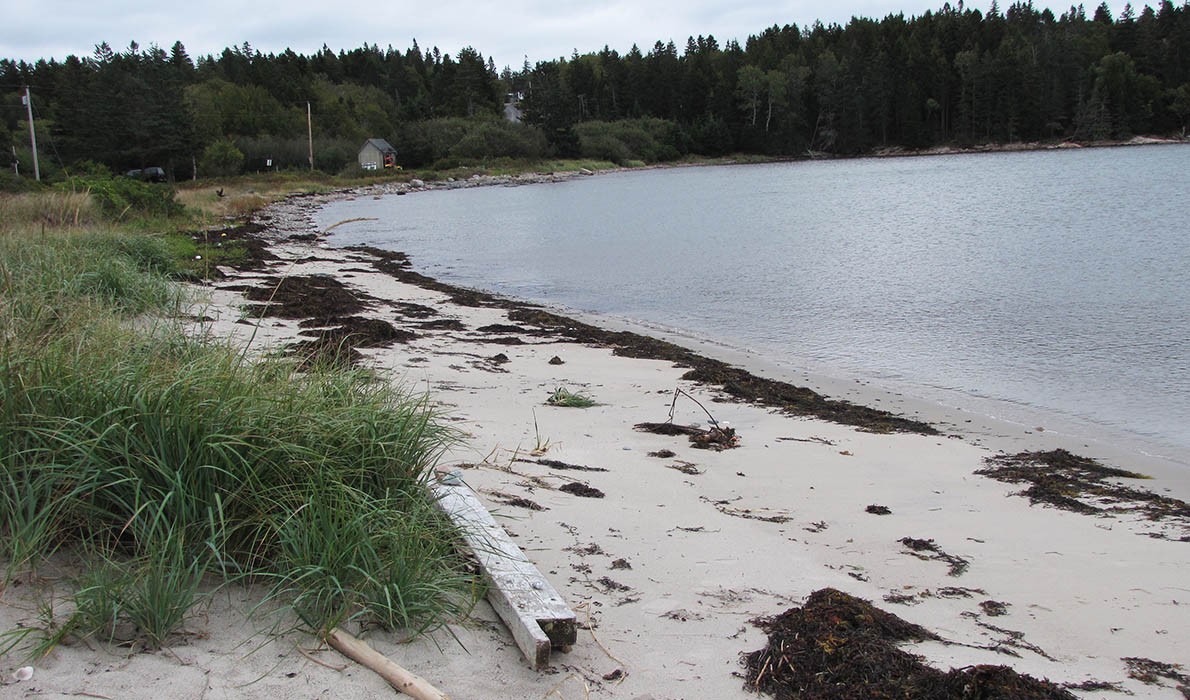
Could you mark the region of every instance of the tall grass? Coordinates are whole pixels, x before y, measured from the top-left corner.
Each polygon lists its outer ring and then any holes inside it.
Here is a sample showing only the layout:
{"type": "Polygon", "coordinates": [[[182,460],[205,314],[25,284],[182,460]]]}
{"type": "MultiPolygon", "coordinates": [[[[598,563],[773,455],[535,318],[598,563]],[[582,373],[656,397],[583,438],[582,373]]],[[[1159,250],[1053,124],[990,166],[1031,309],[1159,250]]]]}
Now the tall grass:
{"type": "Polygon", "coordinates": [[[467,609],[477,595],[477,580],[463,572],[450,524],[436,512],[423,479],[451,437],[424,400],[363,372],[330,367],[301,371],[283,358],[246,362],[234,347],[188,337],[164,318],[179,298],[166,276],[173,264],[154,238],[136,234],[60,233],[0,236],[0,561],[5,565],[0,587],[32,569],[51,552],[66,546],[89,562],[90,579],[78,581],[72,614],[44,635],[43,648],[69,633],[128,638],[159,646],[183,624],[200,598],[201,583],[240,580],[265,584],[272,602],[295,611],[304,624],[318,632],[352,619],[390,627],[429,628],[467,609]]]}
{"type": "Polygon", "coordinates": [[[100,212],[86,192],[44,192],[46,193],[0,195],[0,233],[10,233],[19,227],[27,227],[31,225],[59,228],[64,227],[77,227],[95,224],[100,219],[100,212]]]}

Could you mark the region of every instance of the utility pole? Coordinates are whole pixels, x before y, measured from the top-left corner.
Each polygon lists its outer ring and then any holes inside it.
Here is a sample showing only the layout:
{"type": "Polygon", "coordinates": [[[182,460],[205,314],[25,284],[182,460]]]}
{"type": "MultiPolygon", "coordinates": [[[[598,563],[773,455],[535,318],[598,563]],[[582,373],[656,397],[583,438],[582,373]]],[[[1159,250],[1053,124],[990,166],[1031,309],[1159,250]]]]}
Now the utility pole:
{"type": "Polygon", "coordinates": [[[26,86],[25,91],[25,95],[23,100],[27,109],[27,114],[30,136],[35,179],[40,182],[40,174],[38,156],[34,123],[33,119],[31,93],[30,88],[26,86]]]}
{"type": "Polygon", "coordinates": [[[307,115],[308,137],[309,159],[309,164],[312,171],[314,170],[314,157],[312,141],[312,130],[311,107],[311,103],[307,100],[307,115]]]}

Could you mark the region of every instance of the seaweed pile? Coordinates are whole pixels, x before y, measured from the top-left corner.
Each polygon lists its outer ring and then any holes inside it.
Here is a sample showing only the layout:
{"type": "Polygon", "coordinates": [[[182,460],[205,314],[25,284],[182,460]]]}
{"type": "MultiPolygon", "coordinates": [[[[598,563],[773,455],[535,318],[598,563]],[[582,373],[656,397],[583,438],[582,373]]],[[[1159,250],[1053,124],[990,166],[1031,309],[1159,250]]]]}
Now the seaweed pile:
{"type": "Polygon", "coordinates": [[[910,641],[940,640],[938,636],[849,594],[828,587],[812,593],[802,607],[794,607],[775,617],[755,621],[769,636],[767,647],[744,655],[747,688],[770,695],[779,700],[847,700],[855,698],[881,699],[950,700],[977,698],[984,700],[1073,700],[1075,696],[1057,684],[1018,673],[1008,666],[978,665],[944,672],[924,664],[920,657],[900,649],[897,644],[910,641]]]}
{"type": "Polygon", "coordinates": [[[698,449],[705,449],[715,451],[721,451],[739,446],[739,439],[734,429],[730,427],[713,426],[708,429],[703,429],[696,426],[688,426],[678,425],[671,422],[659,423],[645,422],[634,425],[636,431],[665,435],[684,435],[688,436],[691,446],[698,449]]]}
{"type": "Polygon", "coordinates": [[[1190,699],[1190,674],[1184,673],[1184,667],[1180,664],[1161,662],[1141,657],[1129,657],[1122,659],[1127,667],[1129,677],[1151,686],[1165,686],[1164,681],[1171,681],[1176,684],[1176,689],[1186,698],[1190,699]]]}
{"type": "Polygon", "coordinates": [[[228,287],[242,292],[248,300],[257,303],[246,306],[248,313],[259,318],[270,317],[301,320],[301,335],[310,338],[291,344],[288,351],[302,359],[303,366],[321,362],[355,367],[364,361],[357,348],[387,347],[395,343],[406,343],[416,337],[415,333],[397,328],[387,321],[359,316],[375,300],[328,275],[266,277],[258,286],[228,287]]]}
{"type": "Polygon", "coordinates": [[[358,313],[366,309],[365,296],[329,275],[296,275],[284,277],[264,277],[257,286],[231,287],[224,288],[243,292],[246,299],[258,304],[247,305],[246,312],[255,317],[268,316],[289,319],[311,319],[330,322],[342,316],[358,313]]]}
{"type": "Polygon", "coordinates": [[[399,329],[386,321],[356,316],[346,316],[335,319],[328,327],[319,327],[324,323],[310,319],[300,322],[300,327],[310,329],[301,331],[299,335],[312,338],[290,344],[289,351],[302,359],[304,365],[323,363],[352,367],[362,366],[365,357],[356,349],[388,347],[397,343],[407,343],[418,337],[412,332],[399,329]]]}
{"type": "MultiPolygon", "coordinates": [[[[1187,532],[1180,541],[1190,541],[1190,505],[1184,501],[1114,482],[1109,479],[1147,479],[1145,475],[1105,466],[1096,460],[1075,455],[1062,448],[1046,452],[1024,452],[1012,455],[1001,455],[985,459],[987,467],[975,473],[1007,483],[1022,483],[1030,485],[1018,494],[1029,498],[1031,504],[1041,504],[1065,510],[1092,515],[1110,515],[1116,513],[1135,513],[1151,521],[1171,521],[1187,532]]],[[[1155,537],[1164,536],[1154,532],[1155,537]]]]}

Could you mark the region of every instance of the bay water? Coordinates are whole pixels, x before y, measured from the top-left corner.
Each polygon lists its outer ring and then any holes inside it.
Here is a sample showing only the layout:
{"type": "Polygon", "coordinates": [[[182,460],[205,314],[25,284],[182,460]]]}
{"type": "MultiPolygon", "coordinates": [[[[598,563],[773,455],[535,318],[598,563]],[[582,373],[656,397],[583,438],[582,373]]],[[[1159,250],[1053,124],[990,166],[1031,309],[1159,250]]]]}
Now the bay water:
{"type": "Polygon", "coordinates": [[[1190,430],[1190,145],[1155,146],[801,162],[628,171],[548,184],[444,190],[332,203],[316,216],[322,229],[345,219],[368,218],[338,226],[330,237],[333,246],[368,245],[406,252],[421,273],[452,283],[572,310],[629,320],[757,353],[778,366],[877,384],[927,400],[1030,425],[1050,417],[1083,436],[1126,435],[1145,451],[1190,465],[1190,430]]]}

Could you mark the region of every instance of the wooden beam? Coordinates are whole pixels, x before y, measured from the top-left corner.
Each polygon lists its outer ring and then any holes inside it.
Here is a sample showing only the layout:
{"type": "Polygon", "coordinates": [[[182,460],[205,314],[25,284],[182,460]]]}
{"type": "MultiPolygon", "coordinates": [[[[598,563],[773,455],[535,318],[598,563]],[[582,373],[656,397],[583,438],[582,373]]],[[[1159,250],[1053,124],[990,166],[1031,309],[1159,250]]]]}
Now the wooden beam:
{"type": "Polygon", "coordinates": [[[577,640],[576,617],[550,583],[511,540],[507,533],[494,519],[472,490],[452,474],[441,481],[432,483],[438,505],[460,528],[489,583],[488,600],[513,635],[515,641],[535,670],[541,669],[548,664],[552,647],[571,647],[577,640]]]}

